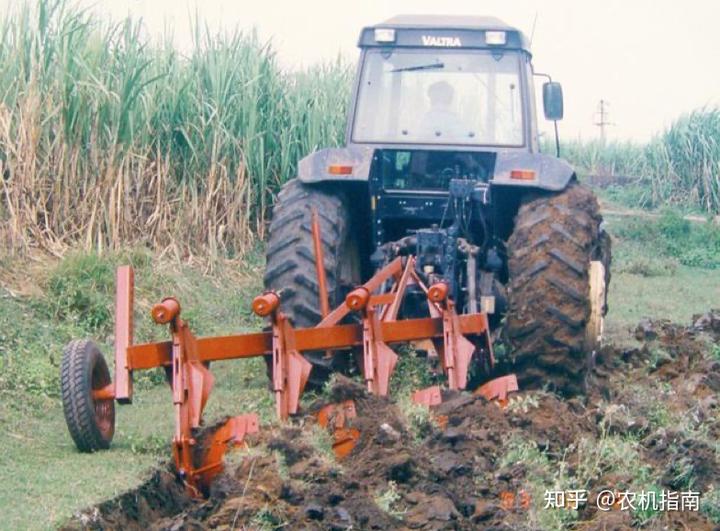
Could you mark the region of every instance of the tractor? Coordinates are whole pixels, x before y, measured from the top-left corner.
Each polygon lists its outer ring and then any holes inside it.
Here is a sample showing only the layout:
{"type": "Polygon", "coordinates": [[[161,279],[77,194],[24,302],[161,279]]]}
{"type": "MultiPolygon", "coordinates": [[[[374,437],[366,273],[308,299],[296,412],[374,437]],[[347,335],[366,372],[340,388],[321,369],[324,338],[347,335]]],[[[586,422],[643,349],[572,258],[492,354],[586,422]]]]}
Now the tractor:
{"type": "MultiPolygon", "coordinates": [[[[598,203],[592,192],[580,184],[573,168],[560,158],[557,123],[563,116],[562,85],[533,70],[528,40],[519,30],[491,17],[397,16],[360,32],[360,57],[349,106],[345,147],[320,149],[299,161],[297,177],[285,183],[274,206],[266,252],[265,288],[280,295],[283,310],[295,327],[314,327],[324,318],[320,294],[326,290],[330,307],[342,304],[349,292],[399,256],[414,256],[415,273],[428,285],[445,283],[459,314],[488,313],[504,363],[511,366],[523,388],[543,386],[567,395],[582,392],[587,372],[599,344],[607,302],[611,254],[609,236],[604,232],[598,203]],[[541,153],[535,105],[534,78],[543,76],[542,97],[545,118],[554,122],[556,156],[541,153]],[[318,285],[313,248],[313,216],[319,220],[327,287],[318,285]]],[[[321,385],[332,372],[348,370],[348,357],[319,351],[302,353],[313,366],[309,384],[321,385]]],[[[428,314],[426,295],[409,285],[399,313],[410,319],[428,314]]]]}

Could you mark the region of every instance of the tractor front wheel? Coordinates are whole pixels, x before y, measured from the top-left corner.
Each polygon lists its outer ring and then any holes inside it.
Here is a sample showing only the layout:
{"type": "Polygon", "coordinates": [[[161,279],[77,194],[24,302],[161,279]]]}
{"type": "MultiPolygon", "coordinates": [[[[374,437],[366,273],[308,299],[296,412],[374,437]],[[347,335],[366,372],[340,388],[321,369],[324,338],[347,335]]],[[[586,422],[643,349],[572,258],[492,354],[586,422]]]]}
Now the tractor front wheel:
{"type": "Polygon", "coordinates": [[[72,438],[80,452],[92,452],[109,448],[114,435],[115,423],[115,407],[113,398],[95,398],[94,393],[111,384],[111,377],[105,360],[98,347],[90,340],[74,340],[65,347],[61,364],[61,391],[65,418],[72,438]]]}
{"type": "Polygon", "coordinates": [[[521,384],[528,387],[546,387],[570,395],[582,392],[585,375],[602,332],[602,318],[607,310],[607,288],[609,283],[610,239],[600,226],[602,220],[596,198],[591,191],[577,183],[572,183],[564,192],[552,194],[539,192],[523,199],[515,221],[515,229],[508,241],[509,267],[508,314],[503,332],[509,344],[515,371],[521,384]]]}

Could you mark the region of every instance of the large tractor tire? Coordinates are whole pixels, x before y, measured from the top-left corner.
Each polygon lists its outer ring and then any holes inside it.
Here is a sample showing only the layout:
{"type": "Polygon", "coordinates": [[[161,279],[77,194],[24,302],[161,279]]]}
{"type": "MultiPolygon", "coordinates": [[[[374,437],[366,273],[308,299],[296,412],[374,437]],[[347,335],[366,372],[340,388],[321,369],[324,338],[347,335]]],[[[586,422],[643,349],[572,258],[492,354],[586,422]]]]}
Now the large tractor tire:
{"type": "MultiPolygon", "coordinates": [[[[347,197],[342,193],[304,184],[297,180],[291,180],[283,188],[274,207],[266,254],[265,288],[276,292],[280,295],[282,311],[288,316],[295,327],[313,327],[322,319],[312,235],[312,210],[318,213],[324,258],[330,310],[341,304],[349,291],[361,283],[358,247],[350,225],[350,205],[347,197]]],[[[344,367],[351,356],[334,356],[324,352],[305,352],[304,356],[314,365],[309,380],[310,386],[317,388],[326,382],[331,373],[344,367]]]]}
{"type": "Polygon", "coordinates": [[[547,387],[562,394],[571,395],[583,392],[585,376],[602,333],[602,318],[607,311],[607,288],[609,284],[610,252],[610,239],[600,226],[602,220],[596,198],[591,191],[577,183],[572,183],[564,192],[553,194],[533,194],[523,200],[515,220],[515,229],[508,241],[509,265],[508,313],[504,330],[520,384],[525,387],[547,387]]]}

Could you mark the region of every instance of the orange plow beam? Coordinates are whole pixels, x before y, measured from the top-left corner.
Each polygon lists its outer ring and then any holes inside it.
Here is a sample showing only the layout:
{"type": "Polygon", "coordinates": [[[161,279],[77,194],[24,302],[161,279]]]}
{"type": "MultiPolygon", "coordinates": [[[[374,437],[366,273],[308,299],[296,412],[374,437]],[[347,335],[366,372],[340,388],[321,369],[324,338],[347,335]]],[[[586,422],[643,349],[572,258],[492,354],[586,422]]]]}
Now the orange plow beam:
{"type": "MultiPolygon", "coordinates": [[[[272,332],[261,332],[239,335],[197,338],[197,353],[199,361],[208,362],[272,355],[272,332]]],[[[322,328],[302,328],[294,329],[296,350],[300,351],[325,350],[330,349],[334,350],[361,346],[363,341],[362,328],[361,324],[348,324],[322,328]]],[[[421,318],[398,321],[379,322],[379,327],[386,344],[401,343],[422,339],[443,337],[443,318],[421,318]]],[[[127,348],[128,365],[133,371],[171,365],[172,341],[161,342],[134,345],[127,348]]],[[[464,335],[483,335],[487,329],[487,320],[483,314],[458,315],[459,332],[464,335]]]]}

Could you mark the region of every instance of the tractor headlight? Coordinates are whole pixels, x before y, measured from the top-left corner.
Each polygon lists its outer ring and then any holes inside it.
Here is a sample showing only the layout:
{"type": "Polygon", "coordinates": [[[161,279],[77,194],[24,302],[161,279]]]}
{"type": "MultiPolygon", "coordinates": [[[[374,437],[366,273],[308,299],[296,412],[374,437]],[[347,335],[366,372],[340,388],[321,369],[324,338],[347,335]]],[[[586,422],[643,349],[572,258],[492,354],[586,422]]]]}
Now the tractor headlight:
{"type": "Polygon", "coordinates": [[[376,28],[374,31],[374,37],[376,42],[381,43],[388,43],[395,42],[396,36],[395,29],[391,28],[376,28]]]}
{"type": "Polygon", "coordinates": [[[506,31],[486,31],[485,38],[487,45],[506,45],[506,31]]]}

